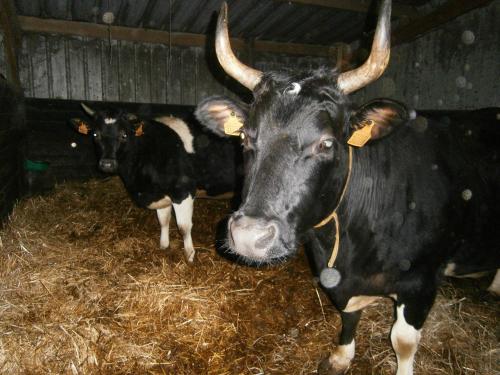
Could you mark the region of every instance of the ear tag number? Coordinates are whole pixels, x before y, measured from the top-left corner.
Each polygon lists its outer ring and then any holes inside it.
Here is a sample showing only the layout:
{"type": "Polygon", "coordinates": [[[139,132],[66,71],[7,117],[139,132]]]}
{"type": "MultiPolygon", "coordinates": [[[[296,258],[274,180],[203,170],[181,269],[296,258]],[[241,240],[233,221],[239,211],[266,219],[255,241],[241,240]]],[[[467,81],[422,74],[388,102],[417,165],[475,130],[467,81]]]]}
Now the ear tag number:
{"type": "Polygon", "coordinates": [[[82,134],[87,135],[89,133],[89,129],[83,121],[80,121],[78,128],[78,132],[82,134]]]}
{"type": "Polygon", "coordinates": [[[349,145],[357,147],[363,147],[371,138],[371,131],[373,127],[376,124],[371,120],[369,120],[361,124],[363,127],[353,132],[351,136],[347,142],[349,145]]]}
{"type": "Polygon", "coordinates": [[[230,117],[226,121],[224,124],[224,131],[226,135],[234,136],[238,136],[240,132],[240,130],[243,126],[243,124],[236,115],[232,112],[230,117]]]}
{"type": "Polygon", "coordinates": [[[143,123],[142,121],[136,129],[135,132],[135,136],[138,137],[143,135],[144,134],[143,127],[143,123]]]}

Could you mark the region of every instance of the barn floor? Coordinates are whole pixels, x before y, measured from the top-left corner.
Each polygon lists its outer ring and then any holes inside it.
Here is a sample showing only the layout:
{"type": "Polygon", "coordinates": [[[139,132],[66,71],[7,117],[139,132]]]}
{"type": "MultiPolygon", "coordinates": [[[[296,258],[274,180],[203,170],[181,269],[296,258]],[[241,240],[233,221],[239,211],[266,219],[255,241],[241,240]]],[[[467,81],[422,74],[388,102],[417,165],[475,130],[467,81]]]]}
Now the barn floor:
{"type": "MultiPolygon", "coordinates": [[[[5,228],[0,231],[0,373],[119,374],[315,374],[317,363],[330,350],[339,330],[339,317],[322,292],[316,288],[303,255],[288,263],[274,268],[254,269],[235,265],[217,255],[214,249],[214,226],[230,211],[228,202],[200,200],[196,202],[193,237],[198,256],[194,266],[187,265],[183,258],[181,237],[172,222],[171,229],[171,247],[167,252],[158,249],[159,229],[154,212],[134,208],[117,178],[58,186],[56,191],[46,196],[26,199],[17,206],[5,228]]],[[[500,353],[499,332],[500,302],[479,288],[487,286],[487,281],[462,281],[443,286],[426,326],[415,366],[417,374],[499,374],[500,353]]],[[[395,368],[395,356],[390,348],[389,333],[392,316],[392,304],[388,301],[378,303],[366,309],[358,330],[356,355],[350,374],[392,374],[395,368]]]]}

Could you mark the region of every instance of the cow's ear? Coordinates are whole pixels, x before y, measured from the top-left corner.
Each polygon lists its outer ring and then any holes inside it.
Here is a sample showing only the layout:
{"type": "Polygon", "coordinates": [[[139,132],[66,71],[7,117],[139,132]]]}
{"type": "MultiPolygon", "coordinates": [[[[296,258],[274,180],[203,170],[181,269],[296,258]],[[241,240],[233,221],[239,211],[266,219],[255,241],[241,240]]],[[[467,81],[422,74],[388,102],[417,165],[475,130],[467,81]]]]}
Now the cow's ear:
{"type": "Polygon", "coordinates": [[[126,118],[130,125],[136,137],[141,137],[144,133],[145,122],[137,115],[132,113],[126,113],[126,118]]]}
{"type": "Polygon", "coordinates": [[[223,137],[225,136],[238,135],[240,130],[247,118],[248,106],[244,103],[220,96],[215,96],[205,99],[199,103],[195,111],[195,115],[200,123],[216,134],[223,137]]]}
{"type": "Polygon", "coordinates": [[[362,106],[351,116],[350,123],[350,136],[348,143],[354,146],[361,147],[369,141],[383,138],[405,123],[409,120],[409,110],[401,103],[387,99],[376,99],[362,106]]]}
{"type": "Polygon", "coordinates": [[[92,131],[92,128],[87,121],[83,120],[79,118],[74,118],[70,120],[70,125],[78,132],[82,134],[87,135],[92,131]]]}

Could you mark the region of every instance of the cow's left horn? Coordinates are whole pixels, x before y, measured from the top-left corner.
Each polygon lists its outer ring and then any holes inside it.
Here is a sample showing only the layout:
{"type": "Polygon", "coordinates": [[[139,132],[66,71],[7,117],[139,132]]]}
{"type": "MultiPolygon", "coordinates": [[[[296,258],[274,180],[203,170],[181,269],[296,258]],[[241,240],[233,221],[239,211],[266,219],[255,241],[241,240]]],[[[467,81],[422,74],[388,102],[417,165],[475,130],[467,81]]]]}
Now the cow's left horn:
{"type": "Polygon", "coordinates": [[[225,72],[252,91],[260,81],[263,73],[244,64],[236,58],[231,48],[228,29],[227,7],[227,3],[223,1],[218,18],[217,24],[215,46],[218,59],[225,72]]]}
{"type": "Polygon", "coordinates": [[[93,110],[88,106],[82,102],[81,105],[84,110],[89,116],[93,117],[95,115],[95,111],[93,110]]]}
{"type": "Polygon", "coordinates": [[[365,63],[358,68],[340,74],[338,78],[338,87],[346,94],[353,92],[365,86],[374,81],[382,75],[388,65],[390,53],[390,30],[391,8],[391,0],[383,0],[380,9],[379,17],[373,41],[370,55],[365,63]]]}

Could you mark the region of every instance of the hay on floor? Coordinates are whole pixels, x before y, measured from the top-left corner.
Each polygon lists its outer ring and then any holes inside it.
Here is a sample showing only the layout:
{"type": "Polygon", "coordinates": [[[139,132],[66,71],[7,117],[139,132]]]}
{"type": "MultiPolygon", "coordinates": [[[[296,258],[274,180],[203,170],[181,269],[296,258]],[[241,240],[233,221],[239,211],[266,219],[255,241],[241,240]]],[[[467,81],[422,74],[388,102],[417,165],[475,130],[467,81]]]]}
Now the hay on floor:
{"type": "MultiPolygon", "coordinates": [[[[192,267],[184,262],[181,238],[173,221],[171,227],[171,247],[167,252],[159,249],[159,229],[154,212],[133,207],[119,180],[114,178],[109,180],[59,186],[51,195],[24,200],[16,207],[7,226],[0,233],[0,373],[137,374],[315,374],[317,364],[332,348],[341,327],[338,314],[314,283],[303,254],[288,263],[272,268],[255,269],[236,265],[218,256],[213,247],[216,223],[230,211],[227,201],[198,200],[195,205],[193,239],[198,252],[196,263],[192,267]]],[[[475,283],[462,282],[461,289],[448,283],[443,287],[426,325],[415,365],[417,374],[498,374],[500,356],[498,322],[500,308],[498,301],[478,289],[475,283]]],[[[395,368],[395,356],[390,348],[389,333],[392,317],[392,303],[383,300],[366,309],[358,330],[356,354],[350,374],[392,374],[395,368]]]]}

